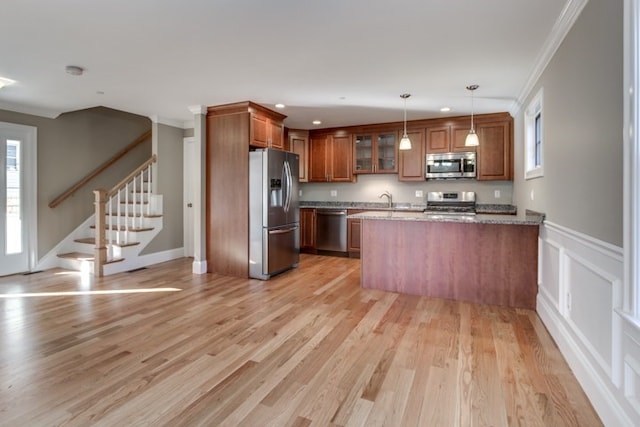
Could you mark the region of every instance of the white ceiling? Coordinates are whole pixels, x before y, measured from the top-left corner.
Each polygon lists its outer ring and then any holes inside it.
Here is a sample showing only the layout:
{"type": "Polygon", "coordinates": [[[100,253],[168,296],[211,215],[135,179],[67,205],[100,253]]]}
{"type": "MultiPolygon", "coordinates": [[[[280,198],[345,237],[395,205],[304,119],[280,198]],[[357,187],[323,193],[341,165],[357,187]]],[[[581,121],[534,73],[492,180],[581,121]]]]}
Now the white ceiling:
{"type": "Polygon", "coordinates": [[[509,111],[525,88],[571,0],[107,0],[22,0],[2,2],[0,33],[0,76],[17,82],[0,90],[0,108],[52,117],[62,113],[101,105],[181,125],[193,119],[190,106],[208,106],[250,100],[272,108],[274,103],[284,102],[287,127],[309,129],[313,119],[323,120],[320,128],[402,120],[403,102],[399,95],[406,92],[412,95],[407,102],[408,120],[438,117],[442,106],[453,108],[449,115],[470,114],[469,83],[481,86],[475,93],[475,113],[509,111]],[[78,77],[64,73],[66,64],[84,67],[86,73],[78,77]]]}

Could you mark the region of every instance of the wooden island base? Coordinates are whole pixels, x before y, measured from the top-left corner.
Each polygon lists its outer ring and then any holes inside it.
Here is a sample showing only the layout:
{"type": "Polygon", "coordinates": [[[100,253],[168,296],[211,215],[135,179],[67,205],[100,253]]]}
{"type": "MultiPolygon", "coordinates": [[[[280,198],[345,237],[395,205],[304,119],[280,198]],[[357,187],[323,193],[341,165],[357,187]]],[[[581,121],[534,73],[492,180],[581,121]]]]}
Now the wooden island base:
{"type": "Polygon", "coordinates": [[[447,222],[409,221],[398,221],[362,219],[361,287],[470,302],[522,308],[535,309],[537,289],[538,226],[447,222]]]}

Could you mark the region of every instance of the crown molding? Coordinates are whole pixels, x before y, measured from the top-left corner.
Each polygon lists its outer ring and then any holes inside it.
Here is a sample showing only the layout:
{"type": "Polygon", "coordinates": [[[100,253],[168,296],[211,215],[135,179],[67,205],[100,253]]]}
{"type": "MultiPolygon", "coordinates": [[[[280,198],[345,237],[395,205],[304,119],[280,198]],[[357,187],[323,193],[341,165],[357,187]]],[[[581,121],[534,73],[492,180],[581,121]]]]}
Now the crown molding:
{"type": "Polygon", "coordinates": [[[198,114],[202,115],[206,115],[207,113],[207,106],[201,105],[196,105],[192,106],[189,106],[188,108],[191,113],[195,115],[199,115],[198,114]]]}
{"type": "Polygon", "coordinates": [[[172,119],[155,115],[150,115],[152,116],[148,116],[152,122],[178,128],[184,129],[184,125],[186,123],[180,120],[172,119]]]}
{"type": "Polygon", "coordinates": [[[555,23],[544,44],[542,49],[536,58],[535,65],[520,93],[508,111],[514,117],[518,114],[524,103],[538,81],[564,39],[574,24],[581,12],[589,0],[567,0],[564,8],[555,23]]]}
{"type": "Polygon", "coordinates": [[[0,102],[0,109],[14,112],[19,113],[42,117],[52,119],[56,119],[63,111],[24,105],[4,102],[0,102]]]}

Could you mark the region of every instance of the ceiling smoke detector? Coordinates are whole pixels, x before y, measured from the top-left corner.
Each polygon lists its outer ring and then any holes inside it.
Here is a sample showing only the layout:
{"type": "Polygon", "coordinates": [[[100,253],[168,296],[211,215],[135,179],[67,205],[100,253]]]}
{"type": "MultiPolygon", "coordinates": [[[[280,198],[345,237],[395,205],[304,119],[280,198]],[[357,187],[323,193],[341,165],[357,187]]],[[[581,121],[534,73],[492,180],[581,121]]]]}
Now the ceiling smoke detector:
{"type": "Polygon", "coordinates": [[[82,67],[71,65],[69,65],[65,67],[66,74],[67,73],[74,76],[79,76],[83,74],[84,70],[82,67]]]}

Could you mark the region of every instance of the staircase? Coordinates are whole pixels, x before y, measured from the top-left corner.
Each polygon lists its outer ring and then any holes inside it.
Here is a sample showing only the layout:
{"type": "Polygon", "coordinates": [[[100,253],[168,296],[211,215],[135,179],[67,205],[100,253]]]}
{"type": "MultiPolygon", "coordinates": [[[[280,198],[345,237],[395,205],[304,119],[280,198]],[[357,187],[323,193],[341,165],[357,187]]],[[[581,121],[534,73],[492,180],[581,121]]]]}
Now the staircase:
{"type": "Polygon", "coordinates": [[[95,190],[95,214],[77,229],[57,247],[58,265],[63,268],[80,271],[98,276],[109,275],[142,267],[144,263],[140,261],[140,253],[162,229],[162,196],[153,193],[151,180],[153,167],[156,161],[155,154],[110,190],[95,190]]]}

